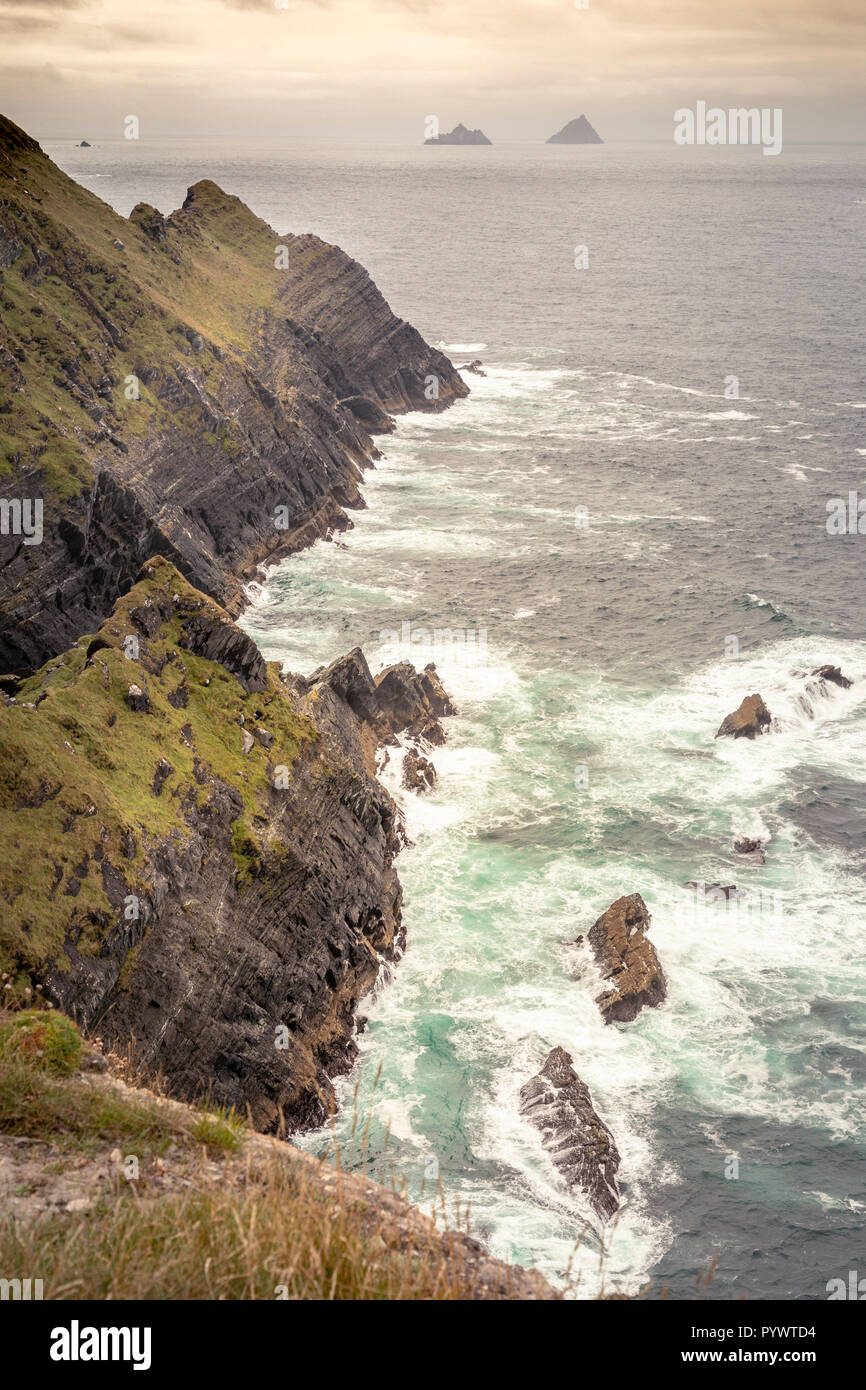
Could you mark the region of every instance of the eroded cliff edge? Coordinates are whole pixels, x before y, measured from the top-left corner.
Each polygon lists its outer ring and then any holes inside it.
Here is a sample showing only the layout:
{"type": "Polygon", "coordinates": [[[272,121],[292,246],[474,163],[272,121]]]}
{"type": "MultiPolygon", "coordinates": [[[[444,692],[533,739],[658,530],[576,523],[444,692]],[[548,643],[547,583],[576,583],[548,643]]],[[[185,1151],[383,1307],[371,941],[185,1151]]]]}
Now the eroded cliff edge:
{"type": "Polygon", "coordinates": [[[42,542],[29,545],[22,534],[0,534],[0,671],[30,672],[102,623],[149,556],[164,554],[193,584],[237,615],[244,582],[263,563],[348,523],[344,509],[362,504],[357,488],[362,469],[376,454],[371,434],[389,429],[391,412],[443,408],[468,391],[452,364],[392,311],[361,265],[313,235],[280,235],[209,180],[192,185],[182,208],[168,217],[140,203],[126,220],[61,172],[24,131],[0,116],[0,490],[7,499],[43,500],[42,542]]]}
{"type": "Polygon", "coordinates": [[[39,984],[58,1006],[149,1066],[158,1066],[175,1094],[234,1105],[260,1129],[282,1132],[322,1122],[333,1100],[330,1078],[350,1069],[356,1055],[354,1010],[382,968],[402,952],[401,889],[392,862],[404,842],[396,805],[369,771],[374,744],[397,733],[407,717],[434,719],[449,708],[433,672],[418,675],[404,662],[374,683],[359,652],[307,681],[282,676],[218,605],[188,584],[171,563],[156,556],[100,629],[32,676],[0,708],[0,830],[4,847],[0,872],[0,968],[39,984]],[[353,689],[344,689],[346,661],[354,672],[353,689]],[[367,673],[365,702],[356,694],[367,673]]]}

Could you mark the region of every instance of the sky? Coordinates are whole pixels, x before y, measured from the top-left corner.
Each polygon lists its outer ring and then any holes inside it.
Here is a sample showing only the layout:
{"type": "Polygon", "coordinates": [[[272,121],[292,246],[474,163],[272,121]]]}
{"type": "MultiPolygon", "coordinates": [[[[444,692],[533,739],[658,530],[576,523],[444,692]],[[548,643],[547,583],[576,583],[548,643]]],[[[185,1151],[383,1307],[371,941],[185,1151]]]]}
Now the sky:
{"type": "Polygon", "coordinates": [[[704,100],[715,106],[782,107],[787,140],[866,140],[866,0],[518,0],[146,0],[0,0],[0,110],[39,139],[122,137],[124,116],[138,116],[142,138],[171,136],[421,142],[428,116],[436,116],[443,131],[459,122],[482,129],[495,141],[541,141],[583,111],[605,139],[671,139],[673,110],[704,100]]]}

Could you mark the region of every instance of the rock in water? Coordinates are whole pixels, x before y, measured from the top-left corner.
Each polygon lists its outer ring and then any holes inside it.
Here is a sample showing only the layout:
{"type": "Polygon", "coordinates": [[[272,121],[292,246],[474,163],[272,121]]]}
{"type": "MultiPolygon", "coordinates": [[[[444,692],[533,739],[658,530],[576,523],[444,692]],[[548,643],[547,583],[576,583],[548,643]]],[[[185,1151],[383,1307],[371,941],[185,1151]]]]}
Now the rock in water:
{"type": "Polygon", "coordinates": [[[738,709],[724,719],[715,737],[730,736],[737,738],[745,737],[751,739],[765,732],[769,727],[772,717],[760,694],[755,693],[744,698],[738,709]]]}
{"type": "Polygon", "coordinates": [[[846,689],[851,687],[852,681],[843,675],[838,666],[826,665],[822,665],[811,672],[812,676],[817,676],[826,681],[828,681],[846,689]]]}
{"type": "Polygon", "coordinates": [[[561,130],[549,138],[546,143],[553,144],[599,144],[604,142],[588,121],[585,115],[581,113],[581,117],[569,121],[561,130]]]}
{"type": "Polygon", "coordinates": [[[643,1006],[656,1007],[665,1000],[667,988],[666,980],[653,945],[646,935],[651,918],[641,894],[634,893],[617,899],[595,923],[588,933],[588,940],[605,980],[610,985],[596,999],[605,1022],[632,1021],[643,1006]]]}
{"type": "Polygon", "coordinates": [[[766,857],[763,846],[763,842],[759,839],[753,839],[745,837],[735,841],[733,848],[737,854],[752,856],[755,862],[762,864],[766,863],[766,857]]]}
{"type": "Polygon", "coordinates": [[[412,749],[408,749],[404,757],[402,775],[402,784],[404,788],[421,793],[425,792],[434,786],[436,781],[436,772],[432,763],[421,754],[412,749]]]}
{"type": "Polygon", "coordinates": [[[451,132],[442,134],[437,137],[425,140],[425,145],[491,145],[492,143],[483,133],[480,129],[470,130],[460,122],[451,132]]]}
{"type": "Polygon", "coordinates": [[[598,1216],[606,1222],[619,1208],[620,1198],[616,1178],[620,1157],[611,1132],[596,1113],[588,1087],[578,1078],[572,1066],[572,1058],[562,1047],[556,1047],[549,1054],[540,1072],[522,1087],[520,1093],[520,1113],[541,1132],[543,1146],[570,1188],[584,1193],[598,1216]]]}

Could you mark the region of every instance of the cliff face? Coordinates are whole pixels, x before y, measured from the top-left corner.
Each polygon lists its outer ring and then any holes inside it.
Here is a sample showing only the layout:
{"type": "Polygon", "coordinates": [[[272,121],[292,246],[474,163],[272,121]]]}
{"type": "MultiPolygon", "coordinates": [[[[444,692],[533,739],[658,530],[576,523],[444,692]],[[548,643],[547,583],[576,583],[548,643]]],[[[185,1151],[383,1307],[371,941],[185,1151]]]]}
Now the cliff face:
{"type": "Polygon", "coordinates": [[[183,208],[167,217],[142,204],[126,219],[61,173],[26,134],[0,116],[0,490],[7,501],[42,502],[42,540],[5,518],[0,539],[0,670],[31,671],[86,632],[99,627],[149,555],[166,555],[194,585],[237,614],[242,602],[242,583],[260,564],[348,523],[344,508],[358,506],[360,469],[376,454],[370,433],[390,429],[389,412],[443,408],[468,391],[449,361],[394,314],[360,264],[312,235],[278,235],[240,202],[206,180],[191,187],[183,208]]]}
{"type": "Polygon", "coordinates": [[[359,652],[308,680],[281,676],[222,609],[188,584],[170,562],[156,556],[95,637],[85,639],[24,682],[0,707],[0,832],[5,847],[0,872],[0,969],[38,981],[58,1006],[100,1032],[107,1042],[161,1068],[175,1094],[235,1105],[261,1129],[293,1129],[322,1121],[332,1099],[330,1078],[349,1069],[355,1059],[354,1008],[384,965],[402,952],[401,891],[392,863],[403,842],[395,804],[370,774],[371,748],[410,721],[444,712],[434,671],[420,678],[402,663],[375,686],[359,652]]]}

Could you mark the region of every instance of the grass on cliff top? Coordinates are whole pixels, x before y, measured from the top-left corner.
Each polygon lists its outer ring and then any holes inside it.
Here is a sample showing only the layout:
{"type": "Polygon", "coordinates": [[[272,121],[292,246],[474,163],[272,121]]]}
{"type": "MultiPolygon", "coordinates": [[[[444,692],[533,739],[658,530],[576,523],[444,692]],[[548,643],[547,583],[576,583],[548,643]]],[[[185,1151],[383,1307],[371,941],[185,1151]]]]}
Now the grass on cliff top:
{"type": "Polygon", "coordinates": [[[226,371],[243,371],[255,354],[269,309],[284,317],[292,312],[293,285],[324,251],[309,238],[291,238],[291,275],[274,265],[279,236],[239,201],[208,181],[197,184],[193,203],[169,220],[165,243],[155,243],[140,228],[62,172],[44,153],[19,145],[12,126],[0,116],[0,202],[6,234],[25,248],[0,274],[0,348],[7,347],[17,361],[25,389],[0,383],[0,477],[21,466],[38,468],[47,491],[62,500],[81,492],[89,482],[93,455],[116,459],[111,443],[97,439],[98,425],[72,383],[88,386],[107,409],[104,422],[126,442],[159,430],[201,428],[201,415],[192,404],[169,402],[140,382],[138,399],[126,398],[126,378],[157,370],[176,386],[175,372],[192,373],[218,398],[226,371]],[[106,374],[112,384],[108,398],[99,389],[106,374]],[[205,341],[196,348],[190,342],[197,333],[205,341]],[[39,248],[38,262],[27,242],[39,248]]]}
{"type": "Polygon", "coordinates": [[[50,1210],[29,1218],[0,1217],[0,1268],[5,1278],[42,1278],[45,1299],[79,1300],[314,1299],[461,1299],[473,1294],[454,1259],[398,1238],[395,1224],[332,1184],[326,1189],[314,1164],[275,1149],[271,1157],[245,1155],[242,1148],[253,1136],[236,1116],[162,1103],[154,1096],[119,1090],[101,1076],[69,1075],[69,1036],[76,1037],[79,1056],[82,1044],[71,1021],[43,1011],[0,1012],[0,1132],[47,1143],[41,1173],[30,1180],[33,1192],[65,1172],[80,1173],[83,1164],[104,1158],[110,1171],[110,1151],[138,1158],[138,1179],[126,1179],[115,1162],[114,1176],[95,1187],[86,1213],[50,1210]],[[49,1048],[22,1048],[20,1039],[30,1033],[64,1038],[59,1057],[49,1048]],[[187,1156],[178,1190],[159,1188],[167,1165],[187,1156]],[[195,1162],[195,1150],[206,1150],[207,1161],[195,1162]]]}
{"type": "Polygon", "coordinates": [[[316,738],[314,727],[296,711],[274,665],[268,667],[267,689],[251,696],[223,666],[190,654],[178,645],[182,624],[177,608],[201,602],[218,614],[217,606],[193,589],[166,560],[152,561],[153,578],[140,581],[122,598],[98,635],[107,644],[86,665],[87,636],[22,684],[14,706],[0,708],[0,830],[4,847],[0,868],[0,969],[34,971],[53,958],[63,967],[63,944],[71,938],[82,955],[93,954],[124,912],[107,896],[105,879],[117,871],[128,893],[147,901],[149,854],[154,843],[173,837],[179,848],[189,833],[186,816],[206,807],[214,794],[212,777],[237,789],[243,806],[231,829],[238,882],[254,872],[269,826],[267,815],[274,766],[291,768],[303,743],[316,738]],[[162,594],[182,600],[152,640],[139,636],[140,661],[125,656],[124,637],[137,632],[129,611],[162,594]],[[256,741],[248,754],[242,755],[242,714],[248,731],[260,724],[275,736],[269,751],[256,741]],[[132,712],[126,699],[133,682],[149,693],[149,712],[132,712]],[[156,795],[153,778],[162,758],[173,768],[156,795]],[[209,773],[203,784],[194,774],[197,760],[209,773]],[[186,707],[172,705],[178,691],[185,692],[186,707]]]}

